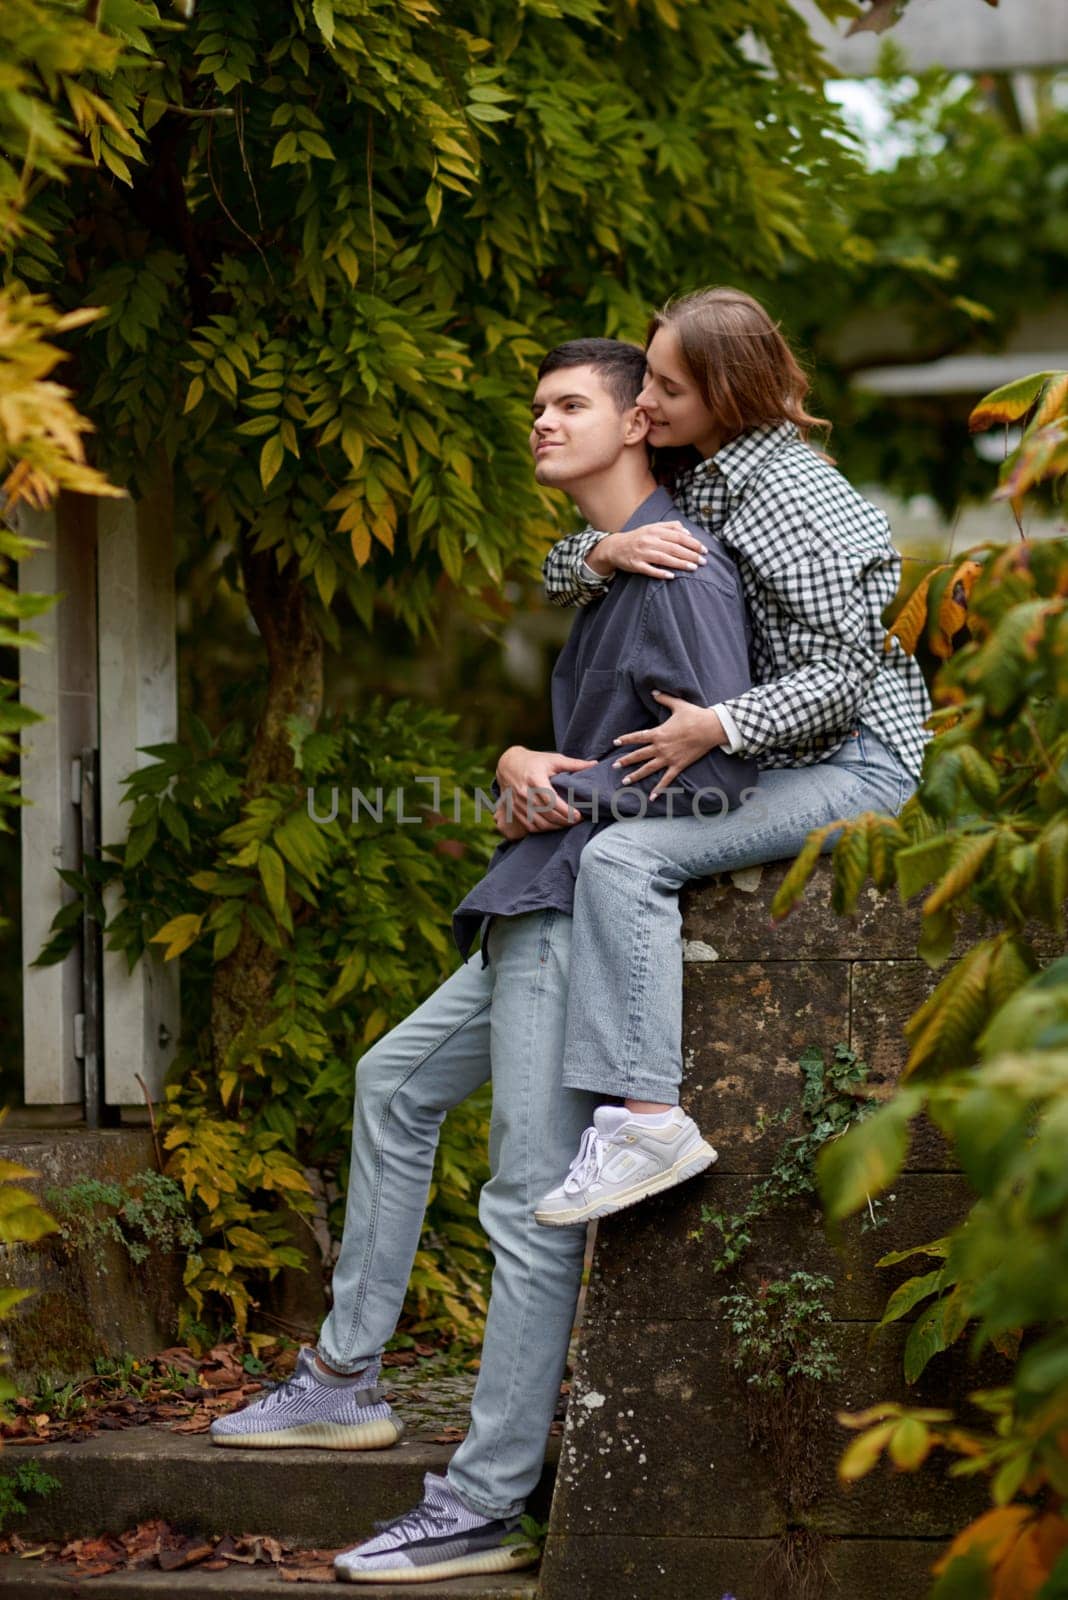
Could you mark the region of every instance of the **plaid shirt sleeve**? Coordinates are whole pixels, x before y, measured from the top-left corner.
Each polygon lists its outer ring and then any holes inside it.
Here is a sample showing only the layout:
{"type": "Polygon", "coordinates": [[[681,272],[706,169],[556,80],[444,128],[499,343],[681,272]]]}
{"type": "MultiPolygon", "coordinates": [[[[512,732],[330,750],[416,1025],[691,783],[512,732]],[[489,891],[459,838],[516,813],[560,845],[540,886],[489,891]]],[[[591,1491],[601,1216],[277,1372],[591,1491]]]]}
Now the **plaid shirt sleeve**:
{"type": "Polygon", "coordinates": [[[551,603],[560,606],[584,606],[601,596],[611,581],[612,575],[601,577],[586,566],[585,557],[604,535],[593,529],[587,528],[555,543],[549,551],[542,568],[546,594],[551,603]]]}
{"type": "Polygon", "coordinates": [[[882,663],[872,626],[873,598],[879,597],[875,615],[895,594],[900,561],[887,538],[882,548],[874,551],[869,540],[851,547],[848,527],[842,526],[834,508],[810,497],[802,481],[779,478],[773,490],[767,485],[753,497],[737,537],[736,551],[761,589],[762,631],[774,638],[775,678],[725,704],[739,731],[742,752],[752,756],[809,746],[815,741],[839,740],[853,727],[882,663]],[[766,528],[775,527],[775,541],[767,540],[766,528]],[[745,538],[751,526],[755,537],[745,538]]]}

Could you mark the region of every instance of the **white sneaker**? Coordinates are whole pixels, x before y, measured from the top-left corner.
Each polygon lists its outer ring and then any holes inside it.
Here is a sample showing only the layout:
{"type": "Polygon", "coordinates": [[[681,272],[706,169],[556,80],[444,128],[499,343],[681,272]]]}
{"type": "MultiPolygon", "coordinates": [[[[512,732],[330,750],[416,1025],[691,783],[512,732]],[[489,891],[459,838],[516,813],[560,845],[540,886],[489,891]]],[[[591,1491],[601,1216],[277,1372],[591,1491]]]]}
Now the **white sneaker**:
{"type": "Polygon", "coordinates": [[[584,1132],[579,1150],[563,1183],[545,1196],[533,1213],[538,1224],[555,1227],[571,1226],[608,1216],[700,1173],[717,1160],[717,1152],[702,1137],[694,1121],[676,1106],[664,1124],[652,1125],[631,1115],[625,1108],[604,1105],[594,1112],[594,1126],[584,1132]]]}

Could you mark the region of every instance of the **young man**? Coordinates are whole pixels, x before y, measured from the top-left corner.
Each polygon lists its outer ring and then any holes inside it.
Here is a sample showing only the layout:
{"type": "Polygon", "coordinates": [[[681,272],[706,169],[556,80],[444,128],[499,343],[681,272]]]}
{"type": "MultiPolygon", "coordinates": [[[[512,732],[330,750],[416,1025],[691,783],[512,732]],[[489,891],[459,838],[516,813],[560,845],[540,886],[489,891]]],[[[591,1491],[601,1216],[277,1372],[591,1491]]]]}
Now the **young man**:
{"type": "MultiPolygon", "coordinates": [[[[315,1351],[302,1351],[294,1378],[249,1407],[212,1425],[213,1443],[249,1447],[381,1448],[395,1442],[402,1430],[377,1385],[379,1356],[399,1316],[425,1209],[439,1127],[446,1112],[492,1076],[491,1176],[481,1195],[480,1218],[494,1249],[495,1269],[470,1430],[442,1479],[428,1474],[422,1504],[335,1562],[339,1578],[357,1583],[416,1581],[530,1565],[537,1553],[513,1539],[521,1507],[540,1474],[575,1309],[584,1249],[584,1230],[538,1226],[533,1207],[563,1177],[595,1097],[561,1085],[573,888],[582,846],[601,826],[640,809],[651,785],[620,786],[613,737],[640,716],[657,716],[655,689],[707,704],[744,691],[749,684],[744,613],[737,572],[712,539],[699,535],[703,559],[677,583],[659,583],[634,574],[614,585],[604,604],[580,614],[553,676],[554,794],[502,799],[497,821],[506,840],[453,921],[464,954],[481,927],[484,947],[359,1062],[346,1222],[333,1283],[334,1302],[315,1351]]],[[[632,526],[677,514],[649,468],[646,419],[634,404],[645,370],[642,350],[613,340],[581,340],[559,347],[543,361],[533,405],[532,451],[538,481],[568,491],[586,518],[601,526],[632,526]]],[[[637,1138],[625,1113],[613,1107],[597,1113],[616,1170],[604,1179],[621,1185],[671,1168],[674,1178],[701,1170],[716,1156],[681,1112],[637,1138]]],[[[676,792],[651,809],[728,809],[756,776],[752,763],[717,751],[682,774],[676,792]]]]}

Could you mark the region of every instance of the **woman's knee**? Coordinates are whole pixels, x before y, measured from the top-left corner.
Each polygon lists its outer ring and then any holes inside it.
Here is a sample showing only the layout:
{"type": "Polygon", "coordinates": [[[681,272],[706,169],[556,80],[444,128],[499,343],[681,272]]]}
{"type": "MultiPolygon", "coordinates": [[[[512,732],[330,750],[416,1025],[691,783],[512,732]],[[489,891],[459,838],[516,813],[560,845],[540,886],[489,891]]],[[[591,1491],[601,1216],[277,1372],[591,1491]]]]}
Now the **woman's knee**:
{"type": "Polygon", "coordinates": [[[636,831],[640,824],[619,823],[608,827],[592,838],[584,847],[580,858],[581,870],[608,870],[621,868],[630,873],[635,871],[653,874],[664,868],[666,860],[663,854],[648,847],[636,831]]]}
{"type": "Polygon", "coordinates": [[[579,888],[584,897],[597,892],[599,885],[613,883],[625,887],[629,898],[650,893],[676,895],[688,877],[676,861],[640,838],[640,824],[622,824],[610,826],[592,839],[583,849],[580,860],[579,888]]]}

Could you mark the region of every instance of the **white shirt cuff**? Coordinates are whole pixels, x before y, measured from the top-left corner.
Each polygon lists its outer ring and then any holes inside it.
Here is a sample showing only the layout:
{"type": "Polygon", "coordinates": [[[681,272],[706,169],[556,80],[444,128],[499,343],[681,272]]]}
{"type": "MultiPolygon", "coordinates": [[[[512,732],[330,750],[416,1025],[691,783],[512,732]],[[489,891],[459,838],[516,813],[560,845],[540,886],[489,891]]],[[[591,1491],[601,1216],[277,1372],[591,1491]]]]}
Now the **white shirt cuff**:
{"type": "Polygon", "coordinates": [[[615,573],[604,575],[596,572],[584,558],[581,563],[581,575],[584,581],[600,586],[608,584],[615,573]]]}
{"type": "Polygon", "coordinates": [[[729,754],[735,754],[741,749],[742,740],[736,722],[724,704],[718,703],[710,708],[716,712],[727,736],[727,743],[724,747],[729,754]]]}

